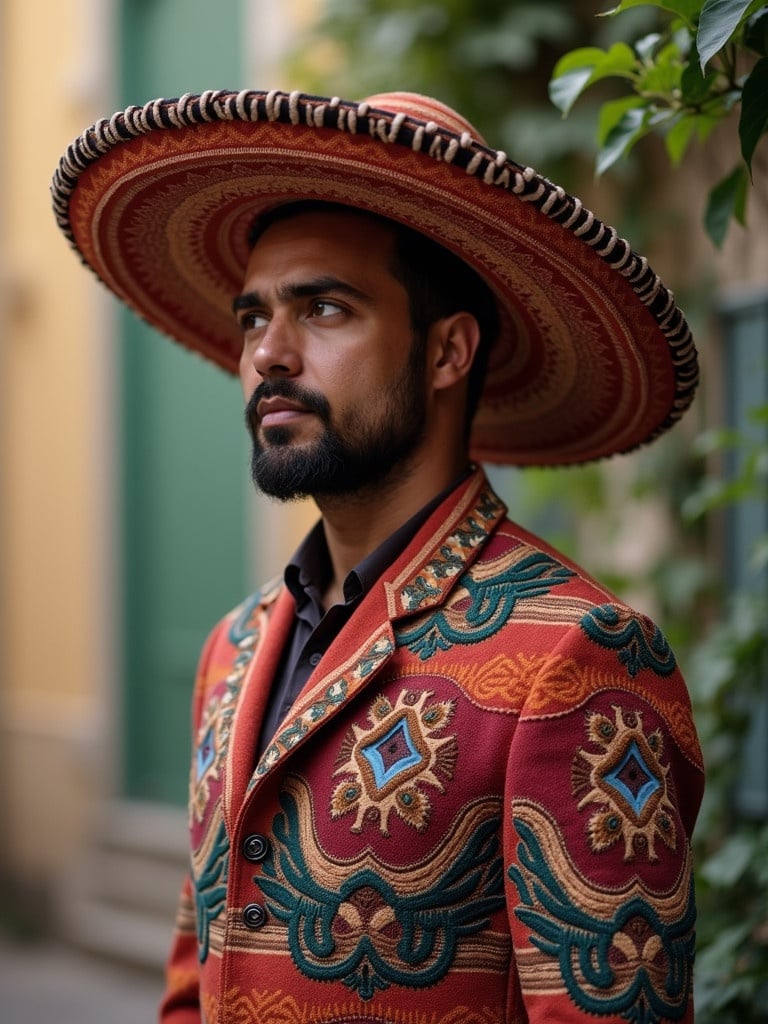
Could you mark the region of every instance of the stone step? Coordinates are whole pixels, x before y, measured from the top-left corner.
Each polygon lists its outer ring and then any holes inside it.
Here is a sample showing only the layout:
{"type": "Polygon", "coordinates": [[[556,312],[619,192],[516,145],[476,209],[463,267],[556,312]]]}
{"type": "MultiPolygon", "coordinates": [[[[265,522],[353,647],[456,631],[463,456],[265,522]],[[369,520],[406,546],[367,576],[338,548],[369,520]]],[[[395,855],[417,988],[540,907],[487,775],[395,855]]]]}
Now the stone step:
{"type": "Polygon", "coordinates": [[[170,949],[173,926],[173,918],[152,917],[145,912],[124,907],[116,907],[81,896],[69,902],[66,913],[64,937],[71,946],[82,951],[117,963],[158,973],[162,972],[170,949]]]}
{"type": "Polygon", "coordinates": [[[178,893],[188,862],[186,813],[181,809],[148,803],[116,801],[103,806],[90,848],[66,886],[59,913],[62,936],[80,949],[142,968],[161,969],[167,956],[172,932],[178,893]]]}

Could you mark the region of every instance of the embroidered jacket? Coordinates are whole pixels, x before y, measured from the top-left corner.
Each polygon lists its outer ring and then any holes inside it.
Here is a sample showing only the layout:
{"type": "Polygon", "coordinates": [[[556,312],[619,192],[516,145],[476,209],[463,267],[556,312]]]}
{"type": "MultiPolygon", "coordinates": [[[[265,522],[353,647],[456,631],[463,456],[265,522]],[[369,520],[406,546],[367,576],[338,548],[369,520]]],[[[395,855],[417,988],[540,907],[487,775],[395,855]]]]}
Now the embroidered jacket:
{"type": "Polygon", "coordinates": [[[161,1017],[167,1024],[301,1024],[495,1024],[499,1022],[692,1021],[691,988],[695,917],[689,841],[704,785],[701,757],[684,684],[664,635],[547,546],[505,518],[506,511],[479,469],[422,526],[412,543],[373,589],[328,650],[258,765],[253,757],[269,686],[293,615],[292,597],[279,585],[245,603],[216,627],[203,651],[194,699],[194,752],[191,782],[191,872],[183,890],[161,1017]]]}

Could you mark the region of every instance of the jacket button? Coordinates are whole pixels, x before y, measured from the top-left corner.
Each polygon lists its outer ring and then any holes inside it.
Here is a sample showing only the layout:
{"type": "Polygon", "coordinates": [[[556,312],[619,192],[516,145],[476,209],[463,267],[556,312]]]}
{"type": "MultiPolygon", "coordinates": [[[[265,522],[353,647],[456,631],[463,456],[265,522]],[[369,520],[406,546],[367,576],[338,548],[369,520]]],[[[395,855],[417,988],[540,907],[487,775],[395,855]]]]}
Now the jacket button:
{"type": "Polygon", "coordinates": [[[243,920],[247,928],[254,930],[261,928],[266,923],[267,915],[265,910],[260,904],[252,903],[246,906],[243,911],[243,920]]]}
{"type": "Polygon", "coordinates": [[[256,833],[246,837],[242,844],[242,852],[244,857],[249,861],[255,863],[261,862],[267,856],[269,845],[266,837],[261,834],[256,833]]]}

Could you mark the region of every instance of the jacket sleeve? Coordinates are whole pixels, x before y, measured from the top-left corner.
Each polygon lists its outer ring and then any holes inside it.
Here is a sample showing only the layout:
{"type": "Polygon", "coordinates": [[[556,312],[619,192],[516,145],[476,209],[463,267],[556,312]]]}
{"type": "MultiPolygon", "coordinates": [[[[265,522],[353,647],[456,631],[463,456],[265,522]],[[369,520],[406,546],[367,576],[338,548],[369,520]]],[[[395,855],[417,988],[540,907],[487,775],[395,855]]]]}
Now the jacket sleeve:
{"type": "Polygon", "coordinates": [[[690,838],[703,790],[703,768],[686,688],[673,655],[660,631],[647,619],[619,606],[595,606],[578,624],[567,628],[550,650],[533,664],[532,682],[513,741],[508,764],[505,834],[505,879],[509,918],[521,996],[530,1024],[607,1021],[691,1022],[695,908],[692,881],[690,838]]]}
{"type": "Polygon", "coordinates": [[[166,985],[160,1008],[160,1021],[169,1024],[200,1024],[201,1020],[199,1000],[199,970],[198,949],[193,898],[190,877],[186,876],[180,894],[173,941],[166,968],[166,985]]]}
{"type": "MultiPolygon", "coordinates": [[[[159,1021],[163,1024],[201,1024],[199,962],[195,906],[191,874],[187,873],[183,882],[178,902],[174,933],[165,972],[165,988],[160,1007],[159,1021]]],[[[209,635],[200,657],[196,677],[192,706],[192,737],[197,734],[206,694],[209,664],[221,627],[221,622],[209,635]]]]}

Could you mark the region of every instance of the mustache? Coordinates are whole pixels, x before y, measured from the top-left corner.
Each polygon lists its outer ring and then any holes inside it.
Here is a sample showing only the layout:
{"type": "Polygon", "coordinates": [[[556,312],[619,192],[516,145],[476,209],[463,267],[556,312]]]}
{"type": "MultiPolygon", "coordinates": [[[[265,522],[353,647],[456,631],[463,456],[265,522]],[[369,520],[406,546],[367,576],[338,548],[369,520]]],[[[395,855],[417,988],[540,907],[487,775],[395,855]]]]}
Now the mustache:
{"type": "Polygon", "coordinates": [[[263,399],[278,397],[294,402],[315,413],[327,424],[330,418],[330,406],[328,401],[321,393],[307,389],[286,378],[278,378],[271,380],[264,380],[256,388],[247,403],[245,411],[246,422],[252,429],[258,425],[259,419],[257,410],[259,402],[263,399]]]}

